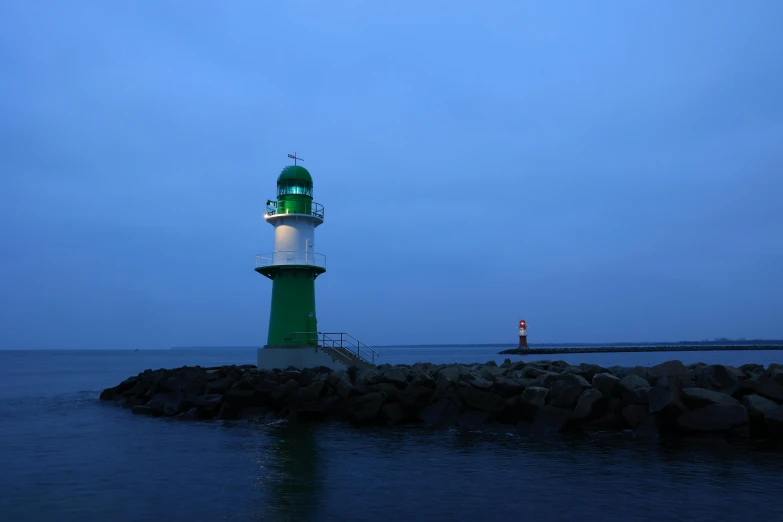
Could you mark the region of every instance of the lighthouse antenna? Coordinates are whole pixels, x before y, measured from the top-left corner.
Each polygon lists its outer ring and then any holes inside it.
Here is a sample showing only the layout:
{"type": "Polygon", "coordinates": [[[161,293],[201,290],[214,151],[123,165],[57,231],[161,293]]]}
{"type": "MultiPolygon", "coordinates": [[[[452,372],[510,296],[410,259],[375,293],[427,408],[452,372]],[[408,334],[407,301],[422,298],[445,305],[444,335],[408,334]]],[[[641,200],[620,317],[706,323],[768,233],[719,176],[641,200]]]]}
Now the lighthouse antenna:
{"type": "Polygon", "coordinates": [[[296,152],[292,155],[293,154],[288,154],[288,157],[293,159],[294,161],[294,165],[296,165],[297,160],[302,161],[304,161],[303,158],[299,157],[296,156],[296,152]]]}

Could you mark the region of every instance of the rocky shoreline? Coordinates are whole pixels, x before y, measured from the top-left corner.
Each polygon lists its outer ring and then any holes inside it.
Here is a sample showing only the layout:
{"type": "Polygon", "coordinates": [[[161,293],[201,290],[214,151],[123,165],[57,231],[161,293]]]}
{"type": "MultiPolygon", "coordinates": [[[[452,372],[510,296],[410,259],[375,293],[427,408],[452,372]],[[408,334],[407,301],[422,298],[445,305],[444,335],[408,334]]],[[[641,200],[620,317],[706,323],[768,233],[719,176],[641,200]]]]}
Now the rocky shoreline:
{"type": "Polygon", "coordinates": [[[135,414],[194,420],[234,420],[315,419],[340,418],[354,423],[387,425],[418,424],[434,428],[499,429],[538,436],[569,432],[619,431],[650,440],[716,434],[731,439],[754,440],[783,440],[783,364],[730,366],[699,364],[686,365],[674,360],[651,367],[603,367],[593,364],[570,365],[562,361],[511,362],[508,358],[503,364],[441,365],[426,363],[333,371],[326,367],[264,371],[251,365],[208,368],[194,367],[148,370],[102,392],[99,399],[127,407],[135,414]]]}

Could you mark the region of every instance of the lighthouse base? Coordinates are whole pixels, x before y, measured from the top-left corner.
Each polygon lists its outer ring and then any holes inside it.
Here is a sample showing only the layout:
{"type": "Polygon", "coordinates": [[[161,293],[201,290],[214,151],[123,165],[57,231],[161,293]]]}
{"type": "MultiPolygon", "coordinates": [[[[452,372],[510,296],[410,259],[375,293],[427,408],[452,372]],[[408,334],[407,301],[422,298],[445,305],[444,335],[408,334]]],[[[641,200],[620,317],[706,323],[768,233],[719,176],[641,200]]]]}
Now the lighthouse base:
{"type": "Polygon", "coordinates": [[[313,347],[299,347],[295,348],[287,347],[266,346],[257,350],[257,367],[264,370],[283,369],[290,367],[296,368],[300,370],[304,368],[311,368],[322,366],[336,370],[348,368],[345,364],[334,359],[328,354],[321,350],[317,350],[313,347]]]}

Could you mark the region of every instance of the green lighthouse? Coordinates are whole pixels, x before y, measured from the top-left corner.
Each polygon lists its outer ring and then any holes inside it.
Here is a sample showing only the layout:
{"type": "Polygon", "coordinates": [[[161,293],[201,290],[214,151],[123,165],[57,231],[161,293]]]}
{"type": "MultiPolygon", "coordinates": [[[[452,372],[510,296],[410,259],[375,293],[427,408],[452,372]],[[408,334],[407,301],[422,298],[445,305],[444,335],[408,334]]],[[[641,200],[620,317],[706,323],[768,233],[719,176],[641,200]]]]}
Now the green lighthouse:
{"type": "Polygon", "coordinates": [[[314,230],[324,222],[324,207],[313,201],[313,180],[308,170],[295,162],[302,159],[290,155],[295,164],[284,167],[277,179],[277,200],[267,200],[264,220],[274,227],[274,251],[256,256],[256,271],[272,280],[272,297],[267,344],[258,351],[258,366],[265,369],[293,367],[300,368],[322,366],[343,368],[349,365],[374,364],[378,353],[346,333],[329,334],[318,331],[315,302],[315,279],[326,271],[324,254],[315,253],[314,230]]]}
{"type": "Polygon", "coordinates": [[[272,300],[267,347],[296,347],[304,345],[315,345],[317,341],[317,326],[314,285],[315,279],[325,271],[325,256],[314,252],[314,229],[323,222],[323,206],[313,202],[313,182],[310,173],[301,165],[286,166],[277,178],[277,201],[268,200],[264,219],[275,227],[274,252],[257,256],[255,270],[272,280],[272,300]]]}

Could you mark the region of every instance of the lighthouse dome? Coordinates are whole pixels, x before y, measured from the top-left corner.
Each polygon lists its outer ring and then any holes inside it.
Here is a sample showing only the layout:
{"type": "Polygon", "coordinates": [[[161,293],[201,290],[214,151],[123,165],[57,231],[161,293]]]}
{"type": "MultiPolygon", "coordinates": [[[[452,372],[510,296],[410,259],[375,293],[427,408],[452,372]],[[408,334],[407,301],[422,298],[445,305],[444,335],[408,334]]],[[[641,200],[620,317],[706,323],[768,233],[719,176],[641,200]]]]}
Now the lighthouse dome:
{"type": "Polygon", "coordinates": [[[277,184],[289,182],[296,182],[311,186],[313,183],[311,175],[304,167],[297,165],[289,165],[284,168],[277,179],[277,184]]]}

